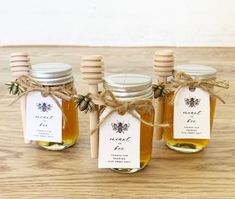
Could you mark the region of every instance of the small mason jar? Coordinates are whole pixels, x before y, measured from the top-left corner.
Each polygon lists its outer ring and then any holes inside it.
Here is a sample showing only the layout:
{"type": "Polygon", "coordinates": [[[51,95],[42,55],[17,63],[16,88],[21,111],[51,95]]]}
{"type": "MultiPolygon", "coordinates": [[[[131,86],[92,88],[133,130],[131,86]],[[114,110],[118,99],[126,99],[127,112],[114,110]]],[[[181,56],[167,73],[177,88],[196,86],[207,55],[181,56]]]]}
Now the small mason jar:
{"type": "MultiPolygon", "coordinates": [[[[41,64],[36,64],[32,66],[30,73],[31,78],[37,81],[42,85],[46,87],[53,87],[64,86],[64,88],[68,89],[76,94],[72,73],[72,68],[70,65],[61,63],[43,63],[41,64]]],[[[61,120],[62,126],[62,143],[42,141],[37,141],[37,144],[42,147],[49,150],[62,150],[69,147],[73,145],[77,142],[78,138],[79,129],[78,128],[78,112],[73,100],[67,101],[63,99],[61,104],[62,110],[66,118],[64,121],[62,116],[62,122],[61,120]]]]}
{"type": "MultiPolygon", "coordinates": [[[[172,98],[175,92],[171,92],[166,98],[164,109],[164,123],[167,123],[171,126],[168,128],[163,128],[163,138],[166,144],[169,148],[179,152],[188,153],[193,153],[198,152],[204,149],[208,145],[209,139],[191,138],[185,139],[187,138],[175,138],[177,133],[174,129],[174,105],[172,102],[172,98]]],[[[194,79],[201,80],[207,80],[212,78],[216,78],[217,71],[213,68],[208,66],[187,64],[188,65],[180,65],[174,68],[174,79],[176,73],[180,72],[184,72],[189,75],[194,79]]],[[[205,133],[210,136],[212,128],[215,109],[216,100],[214,96],[209,96],[209,103],[208,107],[209,111],[208,121],[209,125],[208,132],[201,132],[202,134],[205,133]]],[[[190,99],[179,99],[185,102],[188,106],[192,107],[188,113],[189,114],[197,114],[200,113],[194,110],[196,106],[201,100],[195,101],[195,99],[197,100],[193,94],[193,93],[196,88],[192,88],[186,87],[192,92],[190,99]]],[[[179,125],[184,126],[183,118],[178,118],[179,125]]],[[[189,115],[189,118],[195,117],[189,115]]],[[[190,128],[190,125],[185,128],[190,128]]]]}
{"type": "MultiPolygon", "coordinates": [[[[104,78],[104,89],[112,91],[117,100],[124,102],[124,101],[128,101],[128,102],[137,100],[150,99],[153,97],[152,85],[152,81],[151,77],[145,75],[133,74],[118,74],[114,75],[111,75],[104,78]]],[[[153,127],[140,122],[140,168],[112,168],[112,170],[123,173],[133,173],[138,171],[142,169],[147,166],[151,158],[152,148],[153,127]]],[[[135,110],[143,120],[152,124],[154,120],[154,109],[151,103],[148,110],[141,108],[135,110]]],[[[103,106],[100,111],[100,115],[104,111],[105,107],[103,106]]],[[[134,134],[138,132],[129,132],[134,134]]],[[[120,114],[122,113],[117,113],[120,114]]]]}

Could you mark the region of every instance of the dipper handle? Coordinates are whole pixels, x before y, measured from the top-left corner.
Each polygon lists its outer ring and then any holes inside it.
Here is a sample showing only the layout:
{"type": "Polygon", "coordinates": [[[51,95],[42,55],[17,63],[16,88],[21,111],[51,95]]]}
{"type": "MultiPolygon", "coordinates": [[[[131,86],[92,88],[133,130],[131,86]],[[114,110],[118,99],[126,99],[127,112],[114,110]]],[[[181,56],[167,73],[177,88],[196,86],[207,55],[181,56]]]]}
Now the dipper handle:
{"type": "MultiPolygon", "coordinates": [[[[98,94],[98,84],[101,82],[104,75],[104,68],[103,57],[100,55],[90,55],[86,56],[83,56],[81,62],[81,68],[82,77],[86,82],[87,83],[89,88],[89,92],[93,95],[97,96],[98,94]]],[[[98,156],[99,132],[98,130],[91,135],[90,136],[90,144],[91,158],[97,158],[98,156]]],[[[96,110],[92,112],[90,112],[90,131],[91,131],[95,128],[98,123],[98,106],[96,106],[96,110]]]]}
{"type": "MultiPolygon", "coordinates": [[[[12,53],[10,59],[10,69],[13,77],[17,78],[22,75],[29,75],[30,67],[31,67],[30,60],[28,53],[24,52],[15,52],[17,53],[12,53]]],[[[23,128],[24,140],[25,143],[31,143],[31,140],[27,140],[25,137],[26,123],[26,98],[24,95],[22,98],[21,96],[20,103],[21,108],[22,124],[23,128]]]]}
{"type": "MultiPolygon", "coordinates": [[[[165,82],[167,81],[167,78],[173,74],[174,59],[174,55],[172,50],[160,50],[155,52],[154,61],[154,71],[158,81],[158,83],[165,82]]],[[[154,122],[155,124],[159,124],[163,122],[164,107],[164,103],[163,99],[159,98],[156,100],[155,107],[155,117],[154,122]]],[[[159,127],[155,127],[154,130],[154,138],[157,140],[161,140],[162,138],[163,129],[159,127]]]]}

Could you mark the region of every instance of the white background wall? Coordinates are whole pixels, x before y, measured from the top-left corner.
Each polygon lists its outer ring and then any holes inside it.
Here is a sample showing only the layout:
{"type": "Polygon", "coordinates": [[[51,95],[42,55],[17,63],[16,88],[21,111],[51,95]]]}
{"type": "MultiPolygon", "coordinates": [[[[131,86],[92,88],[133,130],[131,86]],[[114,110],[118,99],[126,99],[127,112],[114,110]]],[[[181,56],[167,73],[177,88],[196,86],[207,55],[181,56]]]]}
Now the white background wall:
{"type": "Polygon", "coordinates": [[[115,46],[152,46],[159,45],[182,46],[235,46],[235,0],[0,0],[0,45],[18,45],[22,44],[29,45],[39,44],[78,45],[115,46]]]}

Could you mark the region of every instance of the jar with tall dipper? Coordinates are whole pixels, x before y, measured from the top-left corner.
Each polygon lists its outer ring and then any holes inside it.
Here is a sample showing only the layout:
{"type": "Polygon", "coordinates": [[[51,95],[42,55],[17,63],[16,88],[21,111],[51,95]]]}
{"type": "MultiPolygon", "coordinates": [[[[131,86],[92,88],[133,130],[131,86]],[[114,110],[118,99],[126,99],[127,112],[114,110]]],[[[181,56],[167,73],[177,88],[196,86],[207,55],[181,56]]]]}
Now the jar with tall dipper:
{"type": "Polygon", "coordinates": [[[76,94],[76,90],[75,90],[71,66],[67,64],[57,63],[44,63],[33,65],[29,73],[29,79],[25,83],[29,82],[30,89],[29,87],[30,92],[27,94],[26,101],[26,139],[33,140],[40,146],[49,150],[62,150],[71,146],[77,142],[79,130],[78,127],[78,112],[74,102],[71,96],[76,94]]]}

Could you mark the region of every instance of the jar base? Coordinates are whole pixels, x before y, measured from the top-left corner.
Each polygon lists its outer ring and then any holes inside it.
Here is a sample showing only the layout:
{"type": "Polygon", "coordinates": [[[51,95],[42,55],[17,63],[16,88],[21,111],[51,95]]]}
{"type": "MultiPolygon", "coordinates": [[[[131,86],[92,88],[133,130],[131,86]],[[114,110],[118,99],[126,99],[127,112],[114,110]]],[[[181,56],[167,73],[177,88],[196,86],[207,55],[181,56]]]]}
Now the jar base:
{"type": "Polygon", "coordinates": [[[145,162],[141,162],[140,164],[140,168],[111,168],[111,170],[115,171],[115,172],[128,174],[129,172],[129,174],[138,172],[139,171],[143,169],[147,166],[147,163],[145,162]]]}
{"type": "Polygon", "coordinates": [[[70,142],[72,141],[63,143],[48,142],[38,141],[37,144],[41,147],[48,150],[55,151],[60,151],[70,147],[74,145],[75,143],[76,145],[76,141],[70,142]]]}
{"type": "Polygon", "coordinates": [[[174,144],[174,145],[168,142],[164,143],[168,146],[167,147],[178,152],[187,153],[196,153],[201,151],[205,148],[203,147],[201,147],[192,143],[178,143],[174,144]]]}

